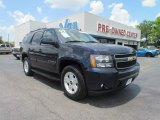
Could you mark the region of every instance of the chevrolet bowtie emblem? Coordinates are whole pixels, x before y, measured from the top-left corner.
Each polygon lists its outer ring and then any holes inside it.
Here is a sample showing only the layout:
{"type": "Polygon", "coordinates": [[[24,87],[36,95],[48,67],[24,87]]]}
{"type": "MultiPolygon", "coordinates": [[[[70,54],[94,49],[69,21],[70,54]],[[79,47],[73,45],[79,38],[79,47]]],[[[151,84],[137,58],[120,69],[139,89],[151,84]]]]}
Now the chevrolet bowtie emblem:
{"type": "Polygon", "coordinates": [[[128,61],[131,61],[136,60],[136,56],[130,56],[132,57],[128,57],[128,61]]]}

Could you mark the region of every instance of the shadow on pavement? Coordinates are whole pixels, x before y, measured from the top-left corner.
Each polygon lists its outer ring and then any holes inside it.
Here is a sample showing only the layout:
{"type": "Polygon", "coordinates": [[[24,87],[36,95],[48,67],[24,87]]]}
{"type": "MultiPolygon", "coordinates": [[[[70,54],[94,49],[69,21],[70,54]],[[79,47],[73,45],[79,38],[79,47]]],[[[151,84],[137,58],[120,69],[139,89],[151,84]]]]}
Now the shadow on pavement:
{"type": "MultiPolygon", "coordinates": [[[[122,105],[126,103],[131,101],[132,100],[139,94],[141,90],[139,86],[135,84],[131,84],[131,85],[127,87],[124,89],[117,91],[113,91],[115,92],[108,93],[104,95],[94,96],[89,96],[85,99],[80,101],[77,101],[82,104],[89,104],[89,105],[101,108],[110,108],[122,105]]],[[[35,79],[47,85],[48,86],[49,86],[54,89],[62,91],[61,85],[60,82],[58,82],[48,79],[36,74],[34,74],[34,79],[35,79]]]]}
{"type": "Polygon", "coordinates": [[[52,88],[57,90],[61,90],[62,91],[61,85],[59,81],[56,81],[49,79],[37,74],[34,74],[33,78],[48,86],[52,88]]]}
{"type": "Polygon", "coordinates": [[[126,103],[131,101],[133,99],[139,94],[141,90],[139,86],[135,84],[131,84],[131,85],[127,87],[124,89],[117,91],[112,92],[104,95],[98,96],[87,96],[89,97],[84,100],[79,103],[89,104],[96,107],[103,108],[110,108],[122,105],[126,103]]]}
{"type": "Polygon", "coordinates": [[[152,59],[159,58],[159,54],[158,56],[150,57],[143,56],[139,56],[136,58],[141,58],[152,59]]]}

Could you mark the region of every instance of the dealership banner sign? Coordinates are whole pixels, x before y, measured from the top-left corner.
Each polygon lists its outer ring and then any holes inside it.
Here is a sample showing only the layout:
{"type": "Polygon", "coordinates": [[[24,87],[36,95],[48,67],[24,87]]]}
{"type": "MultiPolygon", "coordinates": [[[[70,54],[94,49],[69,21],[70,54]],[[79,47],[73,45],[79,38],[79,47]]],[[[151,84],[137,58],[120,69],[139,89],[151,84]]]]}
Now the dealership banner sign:
{"type": "Polygon", "coordinates": [[[128,31],[124,29],[113,27],[110,26],[105,24],[98,23],[97,26],[97,31],[105,33],[113,34],[127,37],[132,38],[137,38],[138,36],[138,34],[134,32],[128,31]]]}
{"type": "Polygon", "coordinates": [[[66,18],[65,23],[60,23],[59,26],[60,28],[64,28],[71,29],[78,30],[78,25],[77,21],[73,22],[69,22],[71,21],[68,19],[67,20],[66,18]]]}

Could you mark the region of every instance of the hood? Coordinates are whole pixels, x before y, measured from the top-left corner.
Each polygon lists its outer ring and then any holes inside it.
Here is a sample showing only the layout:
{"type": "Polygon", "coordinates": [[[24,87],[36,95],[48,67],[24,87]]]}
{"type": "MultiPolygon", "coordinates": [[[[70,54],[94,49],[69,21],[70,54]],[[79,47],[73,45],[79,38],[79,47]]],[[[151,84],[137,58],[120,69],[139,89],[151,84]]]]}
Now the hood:
{"type": "Polygon", "coordinates": [[[73,45],[75,46],[84,48],[92,50],[94,53],[101,54],[107,54],[111,55],[118,54],[128,54],[135,53],[135,50],[132,48],[124,46],[116,45],[108,44],[94,43],[72,43],[69,45],[73,45]]]}

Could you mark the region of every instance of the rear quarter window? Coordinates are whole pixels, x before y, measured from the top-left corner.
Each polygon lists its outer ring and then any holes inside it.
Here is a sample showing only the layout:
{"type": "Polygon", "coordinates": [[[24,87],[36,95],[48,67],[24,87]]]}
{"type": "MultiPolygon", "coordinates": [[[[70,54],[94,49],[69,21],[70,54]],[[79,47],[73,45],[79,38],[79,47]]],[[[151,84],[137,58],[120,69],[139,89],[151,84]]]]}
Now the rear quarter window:
{"type": "Polygon", "coordinates": [[[27,36],[25,36],[22,41],[24,43],[28,42],[27,41],[27,36]]]}
{"type": "Polygon", "coordinates": [[[33,33],[29,33],[31,34],[28,34],[23,38],[22,43],[29,43],[31,40],[33,36],[33,33]]]}

